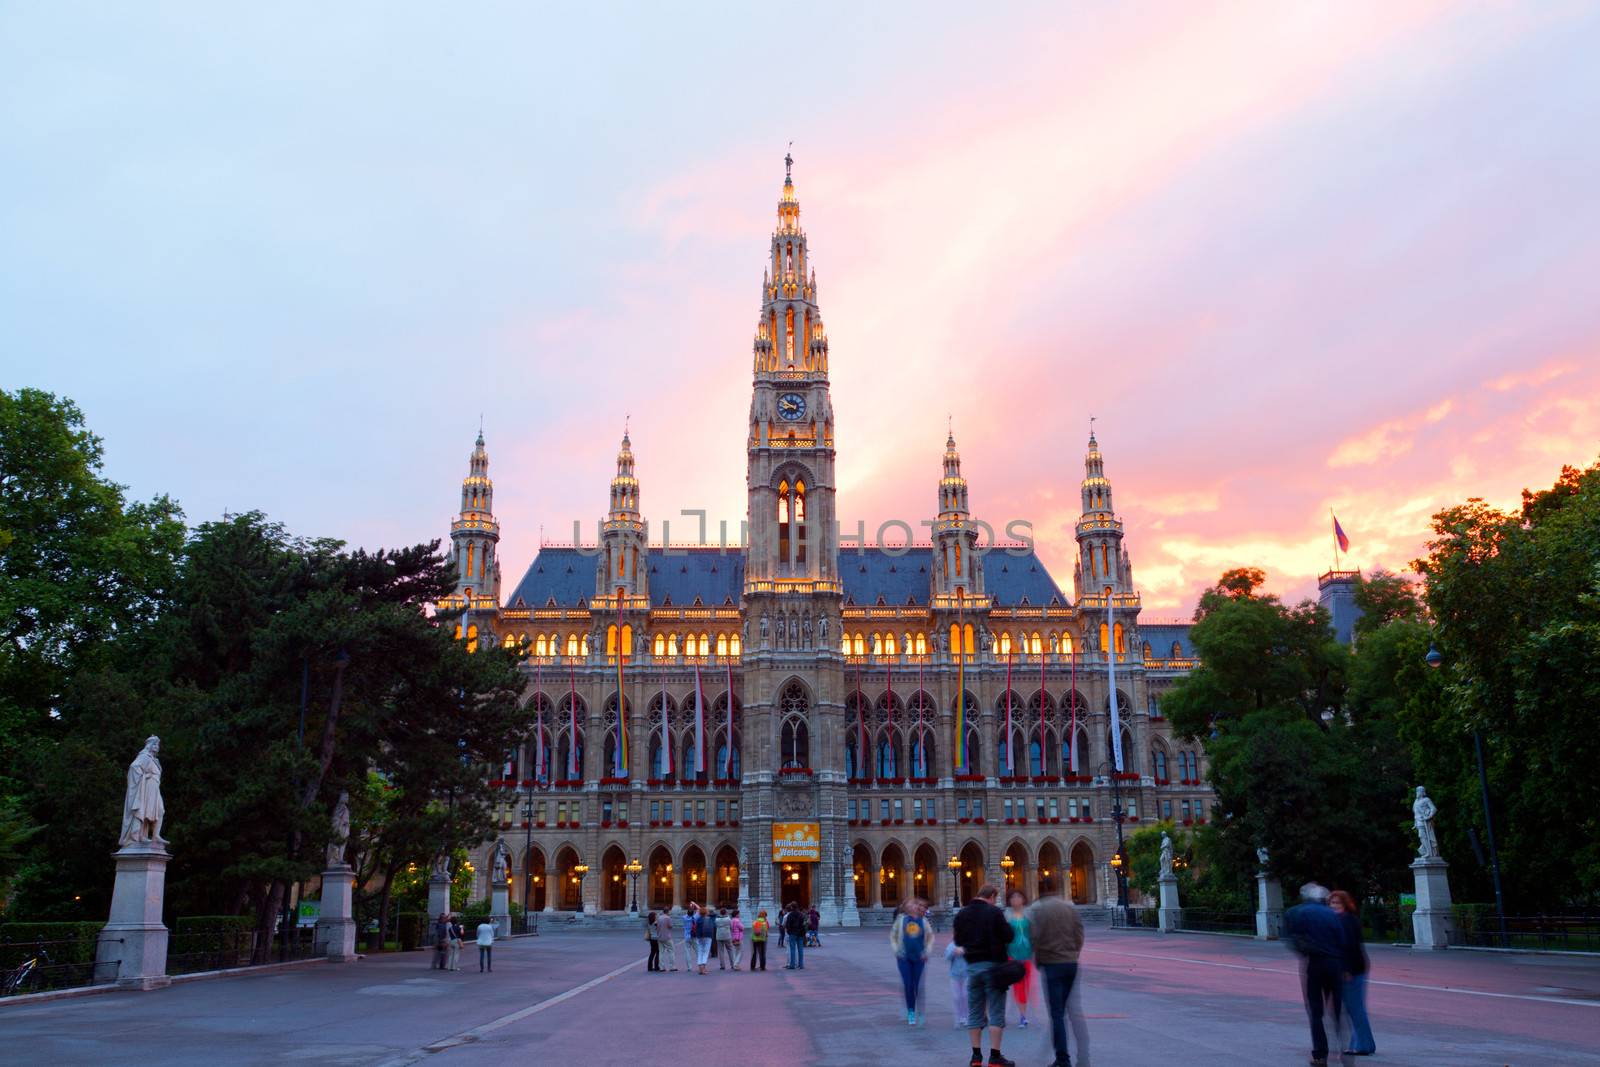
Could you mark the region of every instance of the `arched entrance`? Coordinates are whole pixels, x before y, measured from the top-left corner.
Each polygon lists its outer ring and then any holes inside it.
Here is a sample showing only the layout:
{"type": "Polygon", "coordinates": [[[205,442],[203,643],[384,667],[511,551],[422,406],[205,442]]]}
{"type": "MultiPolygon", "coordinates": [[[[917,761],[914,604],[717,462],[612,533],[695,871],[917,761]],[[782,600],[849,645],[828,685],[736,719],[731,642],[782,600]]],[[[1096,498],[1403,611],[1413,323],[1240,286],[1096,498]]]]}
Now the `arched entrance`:
{"type": "Polygon", "coordinates": [[[688,902],[706,903],[706,862],[704,854],[698,845],[691,845],[684,852],[681,863],[683,881],[681,898],[686,906],[688,902]]]}
{"type": "Polygon", "coordinates": [[[1020,841],[1010,843],[1005,853],[1005,858],[1011,861],[1009,866],[1003,863],[1004,884],[1002,888],[1002,902],[1009,900],[1011,892],[1020,891],[1027,895],[1029,862],[1027,851],[1020,841]]]}
{"type": "Polygon", "coordinates": [[[650,908],[657,910],[669,910],[673,907],[674,890],[672,876],[674,870],[670,852],[664,846],[658,845],[650,854],[647,894],[650,908]]]}
{"type": "Polygon", "coordinates": [[[620,847],[613,845],[605,851],[602,862],[601,909],[608,911],[626,911],[628,907],[628,878],[625,868],[627,860],[620,847]]]}
{"type": "Polygon", "coordinates": [[[914,855],[913,867],[912,894],[932,903],[938,903],[937,882],[937,871],[939,867],[938,855],[931,844],[925,843],[918,847],[914,855]]]}
{"type": "Polygon", "coordinates": [[[873,868],[871,854],[866,844],[858,842],[853,848],[852,863],[854,878],[854,890],[857,908],[865,908],[870,906],[873,868]]]}
{"type": "Polygon", "coordinates": [[[898,844],[892,843],[882,851],[879,864],[879,900],[882,907],[897,907],[905,897],[906,890],[905,886],[906,880],[904,853],[898,844]]]}
{"type": "Polygon", "coordinates": [[[526,855],[524,877],[525,907],[532,911],[543,911],[546,905],[546,868],[544,856],[541,850],[535,845],[526,855]]]}
{"type": "Polygon", "coordinates": [[[1037,896],[1061,895],[1063,889],[1060,853],[1059,847],[1053,842],[1048,841],[1040,846],[1038,861],[1038,870],[1039,882],[1037,888],[1037,896]]]}
{"type": "Polygon", "coordinates": [[[970,842],[960,851],[961,867],[959,873],[959,898],[962,905],[968,904],[985,881],[986,872],[982,848],[975,842],[970,842]]]}
{"type": "Polygon", "coordinates": [[[731,845],[724,844],[716,853],[713,898],[712,902],[719,908],[735,908],[738,903],[738,867],[737,854],[731,845]]]}
{"type": "Polygon", "coordinates": [[[804,908],[808,907],[811,901],[811,881],[813,864],[802,862],[782,863],[779,868],[780,884],[779,905],[785,907],[792,901],[804,908]]]}
{"type": "Polygon", "coordinates": [[[1073,848],[1071,854],[1070,884],[1071,898],[1075,904],[1090,904],[1095,900],[1094,869],[1094,857],[1092,848],[1087,841],[1079,841],[1073,848]]]}
{"type": "Polygon", "coordinates": [[[579,862],[576,852],[569,846],[564,846],[557,855],[556,868],[560,883],[559,906],[562,911],[582,911],[582,877],[573,869],[579,862]]]}

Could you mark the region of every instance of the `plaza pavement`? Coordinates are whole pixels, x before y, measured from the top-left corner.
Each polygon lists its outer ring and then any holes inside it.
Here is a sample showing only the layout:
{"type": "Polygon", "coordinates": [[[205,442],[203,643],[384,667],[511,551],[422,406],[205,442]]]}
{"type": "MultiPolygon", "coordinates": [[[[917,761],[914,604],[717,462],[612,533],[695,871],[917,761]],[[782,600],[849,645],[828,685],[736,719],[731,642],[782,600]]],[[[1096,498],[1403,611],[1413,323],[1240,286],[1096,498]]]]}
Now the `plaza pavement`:
{"type": "MultiPolygon", "coordinates": [[[[460,974],[429,971],[424,952],[373,957],[357,963],[178,985],[165,990],[0,1007],[0,1046],[7,1061],[64,1064],[287,1064],[332,1065],[669,1064],[746,1067],[768,1064],[892,1065],[965,1064],[967,1047],[951,1016],[943,959],[929,961],[926,1026],[905,1024],[886,929],[826,933],[824,948],[809,950],[804,972],[785,971],[774,941],[768,973],[655,974],[644,971],[644,939],[615,933],[555,933],[498,944],[493,975],[480,975],[469,945],[460,974]]],[[[1294,960],[1282,946],[1232,938],[1091,930],[1082,965],[1096,1067],[1304,1065],[1308,1044],[1294,960]]],[[[1427,953],[1375,947],[1370,1005],[1379,1053],[1361,1064],[1430,1067],[1600,1065],[1600,959],[1468,952],[1427,953]]],[[[1025,1067],[1049,1063],[1048,1027],[1008,1028],[1005,1050],[1025,1067]]]]}

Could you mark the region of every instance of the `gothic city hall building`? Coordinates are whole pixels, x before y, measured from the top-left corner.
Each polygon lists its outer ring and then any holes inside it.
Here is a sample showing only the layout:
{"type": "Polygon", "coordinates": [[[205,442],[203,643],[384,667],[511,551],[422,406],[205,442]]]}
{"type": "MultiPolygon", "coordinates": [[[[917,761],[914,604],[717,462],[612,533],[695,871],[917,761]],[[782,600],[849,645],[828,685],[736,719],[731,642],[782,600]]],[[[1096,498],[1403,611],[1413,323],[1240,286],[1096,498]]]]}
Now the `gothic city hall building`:
{"type": "Polygon", "coordinates": [[[1092,432],[1087,443],[1070,597],[1028,545],[996,543],[973,512],[954,434],[928,459],[929,543],[898,546],[841,545],[829,349],[788,159],[755,327],[747,448],[747,531],[743,545],[651,545],[632,443],[623,435],[597,545],[542,547],[514,589],[503,597],[488,455],[480,433],[451,533],[459,587],[440,608],[460,612],[459,635],[474,648],[491,641],[521,655],[528,738],[495,774],[501,797],[498,836],[474,849],[475,897],[486,895],[497,852],[511,878],[510,898],[540,912],[599,913],[682,907],[691,901],[770,910],[794,900],[818,908],[825,924],[867,922],[914,895],[947,907],[988,881],[1069,895],[1082,905],[1114,902],[1118,801],[1125,835],[1158,819],[1201,824],[1211,811],[1198,745],[1176,742],[1158,711],[1161,691],[1195,665],[1185,623],[1146,624],[1102,452],[1092,432]]]}

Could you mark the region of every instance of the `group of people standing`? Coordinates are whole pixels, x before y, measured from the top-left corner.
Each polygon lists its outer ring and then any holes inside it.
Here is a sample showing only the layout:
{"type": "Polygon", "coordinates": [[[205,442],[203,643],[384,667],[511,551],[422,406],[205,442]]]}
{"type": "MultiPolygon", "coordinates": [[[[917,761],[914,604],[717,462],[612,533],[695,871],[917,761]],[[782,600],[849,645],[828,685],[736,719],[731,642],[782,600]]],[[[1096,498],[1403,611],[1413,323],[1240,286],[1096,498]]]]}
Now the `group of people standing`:
{"type": "Polygon", "coordinates": [[[1303,987],[1312,1040],[1311,1067],[1327,1067],[1330,1046],[1324,1016],[1332,1017],[1344,1062],[1353,1056],[1372,1055],[1376,1049],[1366,1010],[1366,986],[1369,963],[1364,947],[1359,912],[1353,896],[1344,890],[1330,891],[1314,881],[1301,888],[1302,903],[1285,913],[1285,934],[1303,962],[1303,987]]]}
{"type": "MultiPolygon", "coordinates": [[[[767,945],[772,927],[766,909],[760,909],[747,930],[738,908],[715,908],[690,901],[681,920],[686,973],[709,974],[709,963],[714,959],[722,970],[740,971],[745,937],[748,931],[751,950],[748,971],[767,971],[767,945]]],[[[780,947],[787,943],[789,954],[785,969],[804,969],[804,949],[808,944],[820,945],[818,930],[820,917],[814,908],[804,913],[794,901],[783,910],[777,928],[780,947]]],[[[645,938],[648,943],[647,970],[661,973],[677,972],[675,922],[670,910],[650,911],[645,918],[645,938]]]]}
{"type": "MultiPolygon", "coordinates": [[[[442,911],[434,923],[434,960],[431,969],[460,971],[459,958],[466,934],[465,929],[458,916],[442,911]]],[[[475,939],[479,950],[480,973],[492,972],[492,949],[497,933],[495,925],[486,919],[476,927],[475,939]]]]}

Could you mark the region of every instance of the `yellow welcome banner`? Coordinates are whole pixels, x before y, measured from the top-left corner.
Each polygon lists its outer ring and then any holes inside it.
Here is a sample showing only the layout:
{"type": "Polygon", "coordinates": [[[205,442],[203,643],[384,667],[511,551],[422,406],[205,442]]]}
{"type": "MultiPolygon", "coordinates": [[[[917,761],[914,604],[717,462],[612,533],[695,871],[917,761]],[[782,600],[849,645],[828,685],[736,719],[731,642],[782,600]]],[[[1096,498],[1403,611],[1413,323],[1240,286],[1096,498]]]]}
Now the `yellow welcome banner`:
{"type": "Polygon", "coordinates": [[[814,822],[798,823],[773,823],[773,862],[800,861],[820,862],[820,825],[814,822]]]}

